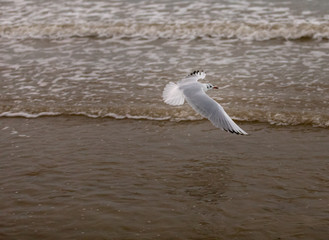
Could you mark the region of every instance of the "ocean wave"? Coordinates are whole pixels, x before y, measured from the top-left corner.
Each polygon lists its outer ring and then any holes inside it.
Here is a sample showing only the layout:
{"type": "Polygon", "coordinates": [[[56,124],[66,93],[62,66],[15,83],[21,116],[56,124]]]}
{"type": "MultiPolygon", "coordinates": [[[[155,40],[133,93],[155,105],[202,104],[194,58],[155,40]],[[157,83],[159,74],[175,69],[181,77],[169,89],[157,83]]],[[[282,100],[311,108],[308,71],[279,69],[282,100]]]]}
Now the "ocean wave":
{"type": "MultiPolygon", "coordinates": [[[[81,111],[73,112],[75,111],[57,112],[44,112],[34,113],[22,111],[16,112],[4,112],[0,113],[0,117],[14,117],[29,118],[52,117],[66,116],[64,117],[82,116],[90,118],[112,118],[120,120],[122,119],[141,120],[164,121],[171,121],[175,122],[188,121],[198,121],[204,119],[192,111],[180,110],[178,109],[162,111],[162,115],[159,114],[161,109],[157,111],[155,109],[153,114],[149,111],[142,113],[141,115],[133,113],[125,113],[107,112],[81,111]]],[[[229,112],[229,114],[233,120],[241,122],[257,122],[268,123],[272,125],[285,126],[307,125],[315,127],[329,128],[329,120],[328,115],[320,114],[316,115],[313,113],[303,113],[295,112],[297,113],[285,112],[271,112],[258,110],[256,111],[245,111],[229,112]]]]}
{"type": "Polygon", "coordinates": [[[36,118],[42,117],[69,116],[84,116],[90,118],[105,118],[107,117],[116,119],[121,120],[119,119],[124,119],[145,120],[152,120],[159,121],[170,120],[170,117],[157,117],[138,115],[134,115],[128,114],[122,115],[114,113],[110,113],[99,115],[94,113],[82,112],[63,113],[55,112],[42,112],[38,113],[18,112],[2,112],[4,113],[0,113],[0,117],[18,117],[31,119],[36,118]]]}
{"type": "Polygon", "coordinates": [[[2,112],[1,114],[0,112],[0,117],[15,117],[32,118],[36,118],[44,116],[58,116],[62,114],[58,112],[43,112],[37,113],[19,112],[2,112]]]}
{"type": "Polygon", "coordinates": [[[274,39],[280,39],[293,40],[304,39],[329,40],[329,22],[295,21],[282,23],[256,22],[220,22],[198,23],[188,22],[190,23],[140,23],[120,22],[105,24],[94,23],[94,24],[81,23],[73,24],[41,24],[19,25],[0,25],[0,37],[5,38],[23,39],[28,38],[61,38],[84,37],[107,38],[144,38],[149,39],[158,38],[193,39],[201,37],[228,39],[255,40],[260,41],[274,39]]]}

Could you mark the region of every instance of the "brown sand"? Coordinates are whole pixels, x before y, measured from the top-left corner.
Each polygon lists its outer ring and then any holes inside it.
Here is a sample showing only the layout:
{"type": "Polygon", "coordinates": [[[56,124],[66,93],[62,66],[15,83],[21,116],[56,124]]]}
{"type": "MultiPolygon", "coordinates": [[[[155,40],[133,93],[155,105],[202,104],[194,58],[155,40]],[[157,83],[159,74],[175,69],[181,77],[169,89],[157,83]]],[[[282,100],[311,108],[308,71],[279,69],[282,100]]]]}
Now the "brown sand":
{"type": "Polygon", "coordinates": [[[328,172],[329,166],[328,129],[300,126],[280,127],[257,123],[240,124],[251,136],[238,136],[215,129],[208,121],[181,122],[133,120],[93,119],[82,117],[44,117],[35,119],[0,118],[1,165],[0,170],[1,195],[0,208],[0,239],[193,239],[327,239],[329,235],[329,178],[328,172]]]}

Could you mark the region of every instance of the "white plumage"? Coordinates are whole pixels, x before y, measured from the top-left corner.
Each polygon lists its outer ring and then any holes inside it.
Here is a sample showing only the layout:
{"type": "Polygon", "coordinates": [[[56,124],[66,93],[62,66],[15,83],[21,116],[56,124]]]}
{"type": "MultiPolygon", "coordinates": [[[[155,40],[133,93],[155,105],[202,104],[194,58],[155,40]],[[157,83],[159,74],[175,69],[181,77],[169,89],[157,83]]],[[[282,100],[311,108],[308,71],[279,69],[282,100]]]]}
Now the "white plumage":
{"type": "Polygon", "coordinates": [[[165,87],[163,93],[163,99],[165,103],[175,106],[183,104],[185,99],[193,109],[197,112],[204,117],[209,119],[213,124],[215,126],[229,132],[244,135],[248,134],[243,130],[230,118],[221,105],[207,95],[205,91],[215,88],[212,84],[203,84],[198,82],[199,79],[205,79],[206,73],[202,71],[195,71],[180,81],[176,84],[172,82],[168,83],[165,87]]]}
{"type": "Polygon", "coordinates": [[[178,85],[172,82],[171,82],[167,84],[163,92],[163,98],[165,102],[166,103],[170,105],[175,105],[173,106],[182,105],[184,102],[184,95],[182,91],[180,90],[178,85]]]}

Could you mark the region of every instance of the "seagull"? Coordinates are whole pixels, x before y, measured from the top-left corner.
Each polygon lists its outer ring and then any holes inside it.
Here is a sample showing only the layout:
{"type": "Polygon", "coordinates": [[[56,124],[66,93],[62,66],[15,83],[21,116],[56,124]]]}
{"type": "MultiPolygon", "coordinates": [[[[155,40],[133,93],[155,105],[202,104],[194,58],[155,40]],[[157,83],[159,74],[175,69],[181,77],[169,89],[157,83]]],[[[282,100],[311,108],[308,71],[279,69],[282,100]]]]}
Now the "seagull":
{"type": "Polygon", "coordinates": [[[201,71],[195,71],[190,74],[186,77],[176,83],[170,82],[164,88],[162,96],[165,103],[174,106],[183,105],[185,100],[186,100],[193,109],[198,113],[204,117],[210,120],[215,127],[222,129],[222,130],[241,135],[247,135],[247,133],[238,126],[229,116],[225,111],[221,105],[207,95],[206,92],[211,89],[218,89],[218,88],[209,83],[201,83],[197,81],[205,78],[206,74],[203,70],[201,71]]]}

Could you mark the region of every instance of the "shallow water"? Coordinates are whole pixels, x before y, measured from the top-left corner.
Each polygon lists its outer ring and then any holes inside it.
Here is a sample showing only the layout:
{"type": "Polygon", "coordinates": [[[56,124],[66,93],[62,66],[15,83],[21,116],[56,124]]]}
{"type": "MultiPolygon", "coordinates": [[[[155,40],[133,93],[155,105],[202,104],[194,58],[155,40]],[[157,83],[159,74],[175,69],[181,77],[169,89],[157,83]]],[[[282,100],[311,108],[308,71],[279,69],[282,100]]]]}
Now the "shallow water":
{"type": "Polygon", "coordinates": [[[191,72],[203,69],[208,73],[206,80],[221,88],[211,95],[220,102],[234,119],[264,122],[281,125],[309,125],[328,128],[329,124],[328,107],[328,90],[329,30],[327,9],[328,1],[319,1],[315,4],[308,1],[225,1],[218,3],[211,1],[180,1],[164,2],[141,1],[137,2],[105,1],[74,1],[69,3],[22,1],[17,0],[2,6],[4,13],[0,22],[0,44],[1,54],[0,67],[1,89],[0,116],[16,116],[35,117],[43,115],[83,115],[92,117],[139,118],[158,120],[169,119],[175,121],[201,119],[190,108],[169,108],[162,101],[161,96],[164,86],[171,81],[176,82],[191,72]]]}
{"type": "Polygon", "coordinates": [[[97,119],[82,117],[47,117],[38,119],[8,118],[1,119],[1,167],[0,171],[1,193],[0,218],[7,220],[0,223],[0,236],[4,239],[131,239],[280,239],[326,239],[329,233],[328,190],[328,129],[305,127],[276,127],[265,124],[239,124],[248,132],[252,132],[250,136],[236,136],[216,129],[207,121],[184,122],[178,123],[167,121],[97,119]]]}

